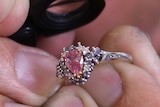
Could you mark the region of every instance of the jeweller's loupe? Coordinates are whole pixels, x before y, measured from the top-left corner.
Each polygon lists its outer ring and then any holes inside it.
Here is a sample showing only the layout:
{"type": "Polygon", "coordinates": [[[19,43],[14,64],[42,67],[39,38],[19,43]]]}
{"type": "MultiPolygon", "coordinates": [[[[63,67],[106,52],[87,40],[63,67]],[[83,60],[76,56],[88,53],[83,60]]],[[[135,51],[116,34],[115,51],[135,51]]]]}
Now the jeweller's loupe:
{"type": "Polygon", "coordinates": [[[30,0],[30,9],[27,20],[20,30],[18,31],[14,34],[9,37],[10,38],[20,43],[28,45],[34,45],[35,43],[35,36],[38,35],[43,35],[47,37],[56,35],[57,34],[61,33],[77,28],[86,24],[94,20],[102,11],[105,6],[105,1],[103,0],[30,0]]]}

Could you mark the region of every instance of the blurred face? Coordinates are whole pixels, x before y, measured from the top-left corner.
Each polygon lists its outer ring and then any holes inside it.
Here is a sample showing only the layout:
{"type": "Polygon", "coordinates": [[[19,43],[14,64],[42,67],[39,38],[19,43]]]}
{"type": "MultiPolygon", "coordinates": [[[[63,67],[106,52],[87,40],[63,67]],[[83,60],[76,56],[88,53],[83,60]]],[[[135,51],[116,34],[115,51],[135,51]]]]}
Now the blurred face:
{"type": "Polygon", "coordinates": [[[48,11],[52,12],[56,14],[62,14],[70,12],[75,10],[82,6],[85,2],[87,0],[68,0],[70,1],[62,0],[55,0],[52,4],[51,2],[50,8],[49,6],[48,11]]]}
{"type": "MultiPolygon", "coordinates": [[[[97,45],[99,41],[104,34],[106,32],[110,29],[116,26],[126,24],[138,26],[141,29],[150,34],[152,43],[156,50],[160,53],[160,41],[159,43],[160,35],[159,37],[160,32],[159,27],[160,29],[160,17],[159,13],[160,1],[158,0],[129,0],[106,0],[106,4],[107,4],[105,8],[101,14],[95,21],[76,30],[74,31],[76,32],[75,37],[76,41],[83,41],[84,45],[97,45]]],[[[23,0],[23,2],[18,2],[12,6],[7,6],[10,7],[15,7],[13,6],[17,7],[9,10],[10,10],[7,17],[5,12],[5,17],[3,17],[3,21],[1,18],[0,27],[0,34],[3,36],[7,36],[12,34],[18,30],[23,24],[28,14],[29,2],[28,0],[23,0]],[[14,19],[18,20],[18,22],[14,20],[14,19]]],[[[73,11],[74,10],[82,6],[85,2],[85,0],[68,0],[70,3],[65,2],[66,0],[55,0],[50,6],[47,11],[50,11],[56,14],[60,14],[73,11]]],[[[63,34],[66,35],[68,34],[63,34]]]]}
{"type": "MultiPolygon", "coordinates": [[[[105,8],[99,17],[95,20],[89,24],[79,28],[80,29],[75,30],[76,34],[75,39],[76,43],[78,41],[83,41],[84,45],[88,45],[93,46],[98,45],[98,43],[103,35],[109,30],[114,27],[121,25],[133,25],[138,27],[144,31],[150,34],[151,40],[154,46],[158,53],[160,53],[160,42],[158,42],[160,38],[159,34],[160,22],[159,24],[160,18],[159,13],[160,1],[158,0],[148,0],[140,0],[142,1],[136,0],[129,0],[131,1],[125,0],[106,0],[106,4],[107,4],[105,8]]],[[[72,11],[82,6],[85,1],[83,0],[74,0],[77,2],[66,3],[65,0],[57,0],[52,3],[50,8],[47,10],[53,12],[57,14],[60,14],[72,11]],[[57,6],[56,4],[62,4],[57,6]]],[[[68,33],[64,34],[62,35],[68,35],[68,33]]]]}
{"type": "Polygon", "coordinates": [[[77,40],[80,40],[85,41],[86,44],[95,45],[97,45],[100,39],[103,35],[106,32],[110,29],[116,26],[121,25],[127,24],[136,26],[148,33],[150,34],[152,43],[158,52],[160,53],[160,42],[158,42],[160,39],[160,35],[159,37],[160,31],[160,17],[159,13],[160,1],[158,0],[149,0],[106,0],[106,7],[102,13],[99,18],[98,18],[93,22],[88,25],[81,28],[77,31],[77,40]],[[92,41],[90,41],[90,38],[92,38],[92,41]]]}

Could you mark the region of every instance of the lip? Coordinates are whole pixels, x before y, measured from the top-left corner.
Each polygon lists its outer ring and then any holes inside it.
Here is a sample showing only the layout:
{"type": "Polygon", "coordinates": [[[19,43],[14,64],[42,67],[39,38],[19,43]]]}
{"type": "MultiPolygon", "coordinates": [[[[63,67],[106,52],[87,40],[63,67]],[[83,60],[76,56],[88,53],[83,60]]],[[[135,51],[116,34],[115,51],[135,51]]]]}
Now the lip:
{"type": "Polygon", "coordinates": [[[86,1],[84,0],[62,0],[62,1],[54,3],[53,3],[47,7],[49,8],[62,5],[72,3],[86,1]]]}

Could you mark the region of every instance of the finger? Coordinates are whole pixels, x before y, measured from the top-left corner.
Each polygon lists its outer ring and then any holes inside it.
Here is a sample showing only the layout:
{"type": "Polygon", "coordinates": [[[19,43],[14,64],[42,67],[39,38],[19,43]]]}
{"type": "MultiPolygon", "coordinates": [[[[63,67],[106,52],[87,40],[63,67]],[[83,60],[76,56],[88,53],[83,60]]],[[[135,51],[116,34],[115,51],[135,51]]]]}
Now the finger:
{"type": "Polygon", "coordinates": [[[34,106],[30,106],[17,103],[5,96],[1,95],[0,96],[0,107],[32,107],[34,106]]]}
{"type": "Polygon", "coordinates": [[[5,96],[1,95],[0,96],[0,107],[32,107],[30,106],[24,105],[16,103],[5,96]]]}
{"type": "Polygon", "coordinates": [[[65,106],[72,107],[98,107],[97,105],[89,94],[83,89],[78,86],[64,86],[66,87],[62,87],[48,102],[42,107],[67,107],[65,106]]]}
{"type": "Polygon", "coordinates": [[[4,103],[6,99],[3,95],[0,94],[0,107],[3,107],[4,105],[4,103]]]}
{"type": "Polygon", "coordinates": [[[9,1],[11,0],[1,0],[0,3],[1,1],[0,8],[1,6],[0,15],[0,22],[2,22],[8,15],[14,6],[15,4],[15,0],[9,1]]]}
{"type": "Polygon", "coordinates": [[[55,56],[59,58],[61,54],[60,53],[62,52],[62,48],[65,47],[69,46],[73,43],[75,35],[75,32],[73,31],[68,31],[70,32],[66,32],[52,37],[46,37],[42,36],[38,38],[37,44],[37,48],[38,47],[46,51],[55,56]]]}
{"type": "Polygon", "coordinates": [[[108,64],[103,64],[96,66],[88,81],[87,81],[85,85],[83,85],[83,88],[92,96],[99,106],[100,107],[110,107],[115,101],[119,99],[122,93],[122,91],[121,82],[122,82],[118,74],[112,66],[108,64]]]}
{"type": "Polygon", "coordinates": [[[155,78],[159,81],[160,81],[160,76],[159,78],[160,72],[160,61],[158,56],[147,37],[147,35],[137,28],[136,27],[126,26],[120,26],[122,27],[118,27],[110,31],[103,37],[101,42],[100,43],[100,47],[104,49],[104,50],[111,51],[120,51],[128,53],[133,57],[133,63],[138,66],[143,68],[144,69],[149,73],[155,78]]]}
{"type": "Polygon", "coordinates": [[[4,2],[1,2],[0,6],[1,8],[1,4],[3,8],[0,11],[0,36],[8,36],[16,32],[23,24],[26,19],[27,15],[28,15],[29,5],[29,0],[11,0],[13,1],[7,0],[0,0],[4,2]]]}
{"type": "Polygon", "coordinates": [[[7,102],[7,104],[6,102],[4,106],[1,107],[32,107],[34,106],[30,106],[17,103],[10,102],[7,102]]]}
{"type": "Polygon", "coordinates": [[[149,107],[153,106],[154,107],[158,107],[160,104],[159,100],[160,100],[159,96],[160,94],[160,88],[159,86],[153,77],[144,70],[136,66],[137,65],[130,64],[126,62],[118,62],[114,63],[114,66],[117,71],[120,75],[123,80],[123,93],[121,97],[112,107],[149,107]]]}
{"type": "Polygon", "coordinates": [[[62,81],[56,78],[56,69],[57,59],[42,51],[37,49],[24,46],[18,44],[9,39],[1,37],[0,40],[0,51],[1,49],[0,56],[0,70],[1,68],[0,77],[0,93],[13,99],[18,102],[28,105],[37,106],[41,105],[47,99],[49,95],[53,94],[58,90],[62,83],[62,81]]]}

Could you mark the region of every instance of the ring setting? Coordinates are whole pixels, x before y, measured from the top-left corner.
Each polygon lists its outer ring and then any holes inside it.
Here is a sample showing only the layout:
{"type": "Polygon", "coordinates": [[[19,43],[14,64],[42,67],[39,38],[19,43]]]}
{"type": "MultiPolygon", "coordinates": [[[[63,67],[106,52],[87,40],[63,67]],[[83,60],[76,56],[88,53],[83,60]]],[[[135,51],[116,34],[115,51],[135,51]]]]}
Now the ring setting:
{"type": "Polygon", "coordinates": [[[61,79],[67,77],[70,81],[71,82],[78,85],[83,84],[85,84],[87,80],[88,80],[90,76],[92,71],[94,70],[94,66],[100,63],[112,60],[118,59],[130,60],[132,59],[130,55],[126,53],[120,52],[109,52],[102,50],[98,47],[92,47],[92,49],[91,49],[88,47],[81,45],[80,41],[79,43],[78,41],[77,45],[72,45],[69,47],[67,47],[63,48],[63,53],[61,53],[61,57],[57,66],[57,71],[56,76],[61,79]]]}

